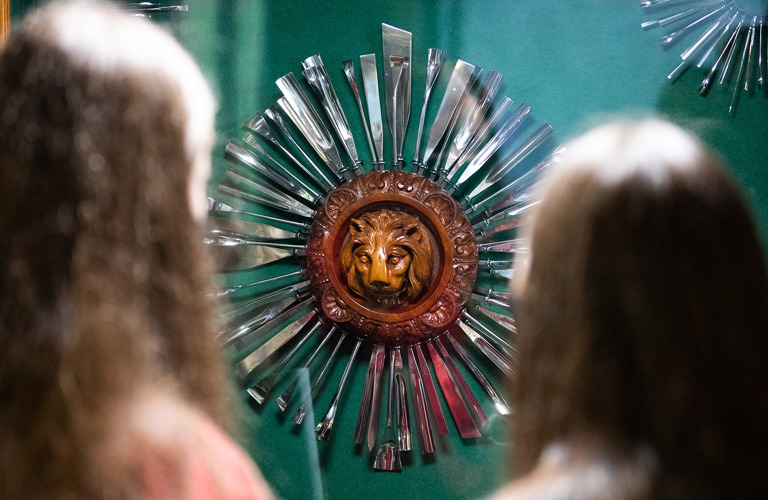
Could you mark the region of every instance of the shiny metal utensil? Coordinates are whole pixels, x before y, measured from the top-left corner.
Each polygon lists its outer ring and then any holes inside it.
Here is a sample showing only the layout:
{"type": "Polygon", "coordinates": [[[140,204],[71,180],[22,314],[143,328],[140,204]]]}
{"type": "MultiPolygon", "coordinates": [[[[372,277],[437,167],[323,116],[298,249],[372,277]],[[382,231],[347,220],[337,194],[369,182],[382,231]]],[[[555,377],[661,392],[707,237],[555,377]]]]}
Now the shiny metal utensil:
{"type": "Polygon", "coordinates": [[[283,239],[259,237],[252,237],[235,231],[222,229],[213,229],[204,236],[203,241],[206,245],[212,246],[227,247],[246,245],[256,245],[274,248],[293,249],[302,250],[306,248],[306,244],[298,241],[294,238],[287,239],[283,239]]]}
{"type": "Polygon", "coordinates": [[[384,77],[387,114],[393,139],[397,137],[394,161],[402,158],[403,146],[411,109],[411,69],[410,65],[412,60],[412,33],[386,24],[382,24],[382,41],[384,68],[384,77]],[[401,70],[401,75],[395,75],[390,63],[393,57],[402,58],[409,64],[401,70]],[[394,102],[395,88],[400,77],[403,82],[400,86],[397,103],[394,102]]]}
{"type": "Polygon", "coordinates": [[[504,328],[511,333],[516,335],[517,331],[516,324],[513,318],[481,306],[477,306],[477,310],[489,318],[495,323],[504,328]]]}
{"type": "Polygon", "coordinates": [[[462,173],[458,180],[455,182],[456,186],[461,186],[476,175],[482,175],[483,171],[480,169],[490,158],[519,128],[531,112],[531,108],[523,102],[517,109],[514,114],[510,117],[502,124],[497,132],[483,147],[462,173]]]}
{"type": "MultiPolygon", "coordinates": [[[[354,436],[354,442],[357,444],[362,444],[364,440],[366,430],[365,428],[368,421],[369,411],[371,411],[371,401],[373,393],[373,388],[377,362],[381,356],[382,360],[384,356],[384,344],[378,344],[373,347],[366,376],[366,379],[354,436]]],[[[377,407],[372,410],[376,411],[377,407]]]]}
{"type": "Polygon", "coordinates": [[[747,56],[752,30],[749,30],[746,36],[737,74],[734,83],[734,87],[731,102],[729,108],[729,114],[733,116],[739,92],[741,89],[741,80],[747,60],[747,56]]]}
{"type": "Polygon", "coordinates": [[[722,14],[726,9],[725,4],[723,6],[713,9],[705,13],[692,22],[685,26],[675,31],[664,36],[660,40],[660,45],[665,48],[681,37],[688,33],[694,28],[707,19],[712,17],[718,13],[722,14]]]}
{"type": "Polygon", "coordinates": [[[477,418],[481,428],[487,425],[489,421],[487,416],[456,366],[448,351],[447,351],[439,337],[432,341],[439,351],[453,379],[456,383],[460,390],[468,407],[477,418]]]}
{"type": "MultiPolygon", "coordinates": [[[[466,310],[462,312],[462,320],[466,321],[468,325],[472,327],[477,333],[483,336],[488,340],[493,343],[494,347],[498,346],[498,347],[509,359],[513,359],[516,354],[516,349],[511,345],[507,339],[497,334],[492,330],[480,322],[475,315],[480,307],[472,310],[466,310]]],[[[488,311],[491,313],[488,317],[495,317],[498,315],[488,311]]]]}
{"type": "Polygon", "coordinates": [[[351,355],[345,368],[336,391],[327,412],[323,418],[317,425],[315,429],[317,439],[322,442],[327,442],[329,438],[334,422],[339,402],[343,392],[345,384],[352,366],[353,365],[362,342],[362,339],[358,339],[351,355]]]}
{"type": "Polygon", "coordinates": [[[219,311],[219,317],[226,320],[235,318],[245,313],[254,311],[258,308],[286,298],[293,298],[307,289],[309,285],[309,280],[280,287],[273,290],[266,291],[251,299],[240,302],[235,302],[227,306],[221,307],[219,311]]]}
{"type": "Polygon", "coordinates": [[[448,434],[448,429],[447,424],[435,387],[431,374],[421,347],[417,345],[412,348],[416,354],[423,384],[428,398],[429,406],[435,419],[435,421],[438,431],[442,434],[448,434]]]}
{"type": "MultiPolygon", "coordinates": [[[[244,123],[243,127],[248,130],[258,135],[271,144],[277,149],[297,167],[315,181],[319,182],[313,175],[283,144],[279,142],[265,119],[260,113],[256,113],[251,119],[244,123]]],[[[321,197],[319,193],[300,179],[294,176],[294,180],[311,193],[313,201],[321,197]]],[[[289,170],[283,168],[284,171],[289,170]]]]}
{"type": "Polygon", "coordinates": [[[470,103],[470,108],[467,113],[467,117],[455,136],[446,160],[445,166],[440,172],[438,178],[438,183],[442,183],[442,178],[450,171],[461,155],[471,143],[477,133],[481,128],[486,113],[502,84],[503,78],[500,74],[494,71],[490,71],[486,76],[480,89],[477,96],[470,103]]]}
{"type": "Polygon", "coordinates": [[[232,317],[226,318],[226,323],[217,328],[218,336],[224,346],[230,345],[244,336],[249,333],[265,324],[287,308],[295,304],[298,299],[299,301],[308,296],[294,291],[290,291],[279,296],[274,296],[266,303],[254,306],[245,318],[237,317],[232,317]]]}
{"type": "Polygon", "coordinates": [[[308,322],[317,315],[315,311],[310,311],[309,313],[294,321],[274,335],[266,342],[239,362],[236,365],[241,382],[265,360],[299,333],[308,322]]]}
{"type": "Polygon", "coordinates": [[[421,452],[423,454],[429,454],[434,453],[435,449],[434,440],[430,422],[428,402],[417,360],[413,350],[413,346],[408,346],[408,370],[411,383],[411,388],[416,409],[416,420],[421,452]]]}
{"type": "Polygon", "coordinates": [[[401,464],[400,451],[396,439],[393,421],[393,407],[395,404],[394,383],[395,379],[394,375],[395,355],[394,350],[390,351],[389,376],[389,383],[386,426],[381,440],[381,444],[377,452],[374,463],[374,470],[393,471],[397,471],[401,470],[401,464]]]}
{"type": "Polygon", "coordinates": [[[274,225],[266,223],[225,216],[220,216],[221,212],[209,212],[208,226],[213,230],[234,231],[246,235],[251,238],[261,238],[276,239],[286,241],[304,241],[308,237],[305,233],[283,229],[274,225]]]}
{"type": "Polygon", "coordinates": [[[476,67],[459,59],[455,66],[439,108],[437,114],[430,130],[425,151],[424,156],[416,172],[419,173],[423,172],[434,153],[444,137],[451,121],[472,78],[475,75],[476,67]]]}
{"type": "Polygon", "coordinates": [[[325,188],[329,190],[335,187],[334,183],[326,176],[321,167],[319,167],[298,143],[291,133],[278,109],[273,106],[271,106],[265,110],[264,114],[268,118],[279,128],[281,132],[301,154],[310,165],[314,171],[309,171],[302,163],[300,169],[307,174],[309,178],[325,188]]]}
{"type": "Polygon", "coordinates": [[[233,208],[232,206],[208,196],[208,211],[209,217],[221,217],[225,215],[236,220],[244,221],[249,219],[243,219],[242,216],[250,218],[283,224],[297,227],[300,232],[308,232],[310,226],[307,222],[303,222],[261,214],[255,213],[233,208]],[[234,215],[236,217],[230,217],[234,215]]]}
{"type": "Polygon", "coordinates": [[[298,351],[319,328],[323,324],[317,320],[312,326],[296,344],[292,347],[290,351],[285,354],[277,364],[273,366],[265,376],[258,382],[247,389],[247,391],[254,399],[259,404],[263,404],[273,387],[281,371],[298,351]]]}
{"type": "Polygon", "coordinates": [[[231,184],[225,180],[220,186],[220,192],[231,195],[235,195],[239,197],[289,213],[297,216],[311,218],[315,215],[315,211],[306,204],[300,202],[275,188],[250,178],[240,171],[229,165],[225,173],[226,177],[241,184],[249,187],[251,191],[245,192],[240,188],[231,184]],[[238,190],[246,195],[236,194],[238,190]]]}
{"type": "Polygon", "coordinates": [[[376,163],[377,159],[375,150],[369,127],[366,118],[365,113],[355,77],[354,63],[350,60],[347,60],[342,62],[345,75],[355,98],[357,103],[360,116],[363,123],[366,138],[371,155],[371,161],[372,165],[376,163]]]}
{"type": "Polygon", "coordinates": [[[427,343],[426,345],[431,357],[436,374],[444,396],[460,435],[463,438],[476,438],[481,436],[480,430],[477,427],[464,400],[456,383],[449,372],[444,360],[440,356],[432,343],[427,343]]]}
{"type": "Polygon", "coordinates": [[[418,169],[420,164],[419,156],[423,131],[428,103],[431,93],[440,71],[444,58],[444,53],[441,49],[431,48],[428,51],[427,62],[426,85],[423,104],[418,128],[416,145],[413,162],[414,169],[418,169]]]}
{"type": "Polygon", "coordinates": [[[490,304],[510,310],[512,300],[511,295],[507,292],[499,292],[489,288],[478,285],[475,286],[470,297],[477,305],[485,305],[490,304]]]}
{"type": "Polygon", "coordinates": [[[482,126],[465,150],[460,155],[453,165],[443,170],[446,172],[443,178],[438,180],[439,185],[446,185],[446,189],[449,193],[453,193],[458,186],[457,175],[462,165],[474,159],[477,152],[484,140],[493,128],[510,109],[513,101],[506,96],[502,102],[489,119],[482,126]]]}
{"type": "Polygon", "coordinates": [[[369,451],[373,451],[378,431],[378,418],[379,414],[378,410],[381,397],[381,389],[383,381],[383,371],[386,360],[386,351],[384,345],[382,345],[376,349],[376,363],[374,368],[373,381],[373,385],[370,417],[368,425],[367,442],[369,451]]]}
{"type": "Polygon", "coordinates": [[[469,369],[492,400],[498,413],[502,415],[507,415],[511,413],[508,403],[504,399],[495,389],[491,383],[487,378],[471,359],[462,346],[454,338],[450,333],[446,333],[445,336],[459,355],[462,360],[469,369]]]}
{"type": "Polygon", "coordinates": [[[409,410],[408,403],[406,385],[400,348],[394,349],[395,358],[394,372],[396,392],[397,410],[397,426],[398,446],[400,451],[412,451],[412,436],[410,426],[409,410]]]}
{"type": "Polygon", "coordinates": [[[310,394],[307,395],[298,409],[294,413],[292,419],[296,425],[301,425],[306,414],[306,409],[307,405],[311,404],[314,395],[327,374],[328,370],[346,337],[347,336],[342,334],[323,368],[317,377],[311,389],[310,394]]]}
{"type": "Polygon", "coordinates": [[[362,175],[362,163],[359,159],[349,124],[341,106],[326,69],[319,55],[314,55],[305,59],[302,64],[304,69],[303,73],[310,86],[320,101],[325,112],[353,165],[353,169],[356,175],[362,175]]]}
{"type": "Polygon", "coordinates": [[[360,55],[362,73],[372,137],[375,146],[376,154],[376,160],[374,164],[374,169],[382,169],[384,164],[383,155],[383,121],[381,111],[378,77],[375,54],[360,55]]]}
{"type": "Polygon", "coordinates": [[[743,16],[741,16],[741,21],[740,21],[737,29],[733,31],[728,41],[707,75],[700,85],[698,90],[701,95],[704,96],[708,93],[714,80],[721,63],[732,51],[731,49],[735,46],[735,42],[743,20],[743,16]]]}
{"type": "Polygon", "coordinates": [[[404,119],[401,94],[405,85],[404,79],[409,67],[409,62],[403,57],[392,57],[390,63],[395,80],[395,85],[392,98],[395,111],[395,125],[393,128],[393,158],[392,167],[396,170],[402,170],[404,160],[400,152],[400,148],[402,143],[401,134],[404,135],[403,119],[404,119]]]}
{"type": "MultiPolygon", "coordinates": [[[[268,321],[257,328],[248,330],[242,333],[234,343],[235,347],[241,352],[256,342],[277,330],[285,323],[289,321],[294,321],[296,316],[311,307],[313,299],[311,296],[302,296],[294,300],[292,304],[273,317],[268,321]]],[[[253,363],[249,362],[244,363],[243,368],[247,368],[253,363]]]]}
{"type": "Polygon", "coordinates": [[[330,134],[314,107],[310,102],[293,73],[289,73],[275,81],[285,97],[278,99],[278,103],[304,136],[316,152],[339,179],[350,180],[352,175],[348,168],[342,162],[337,148],[330,134]]]}
{"type": "Polygon", "coordinates": [[[259,286],[276,281],[296,277],[294,278],[304,279],[306,272],[303,270],[296,271],[264,279],[249,283],[224,287],[213,288],[210,295],[219,298],[225,297],[235,292],[249,288],[259,286]]]}
{"type": "Polygon", "coordinates": [[[460,328],[479,350],[505,374],[509,379],[515,379],[515,370],[512,364],[485,339],[466,323],[460,320],[457,324],[460,328]]]}
{"type": "Polygon", "coordinates": [[[510,253],[514,254],[519,253],[525,253],[529,250],[528,245],[528,240],[526,239],[516,238],[518,239],[513,239],[495,242],[482,243],[478,244],[478,252],[493,252],[510,253]]]}
{"type": "Polygon", "coordinates": [[[493,168],[489,171],[487,175],[469,194],[469,198],[474,198],[480,195],[487,189],[491,189],[496,185],[502,181],[505,176],[553,136],[553,130],[550,124],[543,124],[515,149],[511,151],[493,168]]]}
{"type": "Polygon", "coordinates": [[[317,356],[324,346],[333,335],[338,328],[334,325],[325,336],[318,346],[315,349],[310,357],[306,362],[302,368],[298,370],[294,379],[287,389],[277,398],[276,402],[281,412],[285,410],[291,399],[302,373],[308,370],[312,362],[317,356]]]}

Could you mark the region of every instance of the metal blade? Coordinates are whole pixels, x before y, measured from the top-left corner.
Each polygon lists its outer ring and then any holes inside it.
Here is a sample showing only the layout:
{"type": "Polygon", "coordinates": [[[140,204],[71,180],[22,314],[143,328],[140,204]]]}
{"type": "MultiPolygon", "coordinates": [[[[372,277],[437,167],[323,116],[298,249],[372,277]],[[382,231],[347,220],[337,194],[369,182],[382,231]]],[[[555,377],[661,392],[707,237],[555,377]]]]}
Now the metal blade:
{"type": "Polygon", "coordinates": [[[402,137],[398,140],[396,158],[401,157],[405,134],[410,115],[411,103],[411,72],[410,63],[412,59],[412,33],[386,24],[382,24],[382,38],[385,88],[387,112],[392,137],[402,137]],[[397,80],[389,63],[392,57],[403,57],[408,64],[403,70],[402,78],[403,84],[398,94],[398,101],[396,105],[393,101],[397,80]]]}
{"type": "Polygon", "coordinates": [[[416,169],[420,164],[419,157],[422,137],[428,103],[431,93],[440,71],[444,58],[444,53],[441,49],[431,48],[428,51],[427,64],[426,83],[424,99],[418,129],[416,145],[413,162],[416,169]]]}
{"type": "Polygon", "coordinates": [[[471,359],[463,348],[453,337],[449,332],[444,335],[450,342],[465,364],[470,370],[486,392],[491,398],[498,413],[502,415],[507,415],[511,413],[509,406],[502,396],[501,397],[487,378],[471,359]]]}
{"type": "Polygon", "coordinates": [[[455,183],[458,187],[466,182],[475,174],[479,172],[481,168],[488,160],[518,129],[531,112],[531,108],[526,104],[522,103],[511,117],[506,120],[501,126],[498,131],[485,145],[470,163],[455,183]]]}
{"type": "Polygon", "coordinates": [[[476,438],[482,436],[474,421],[456,383],[448,370],[445,363],[431,343],[427,343],[427,347],[429,351],[437,377],[449,408],[462,438],[476,438]]]}
{"type": "Polygon", "coordinates": [[[339,402],[347,379],[352,366],[362,343],[362,339],[358,339],[351,355],[345,368],[338,386],[328,410],[324,417],[317,425],[315,430],[318,440],[322,442],[327,442],[330,436],[339,402]]]}
{"type": "Polygon", "coordinates": [[[421,375],[419,370],[417,361],[411,345],[408,349],[408,368],[412,390],[416,407],[416,418],[419,438],[422,454],[429,454],[434,453],[435,449],[434,440],[429,417],[428,404],[421,375]]]}
{"type": "Polygon", "coordinates": [[[255,329],[250,330],[239,336],[235,343],[236,348],[241,351],[260,339],[263,338],[276,330],[284,323],[295,317],[296,315],[312,305],[313,298],[311,296],[307,298],[296,298],[293,303],[264,324],[255,329]]]}
{"type": "Polygon", "coordinates": [[[340,140],[347,154],[352,161],[354,170],[358,175],[362,174],[362,169],[352,134],[348,122],[321,58],[318,54],[307,58],[303,62],[304,76],[320,101],[324,110],[340,140]]]}
{"type": "Polygon", "coordinates": [[[480,351],[502,371],[505,375],[511,379],[515,379],[515,370],[511,363],[489,343],[486,339],[481,336],[465,323],[459,320],[458,324],[461,329],[470,339],[480,351]]]}
{"type": "MultiPolygon", "coordinates": [[[[254,298],[241,303],[234,303],[227,307],[222,307],[219,314],[220,318],[234,318],[248,312],[252,315],[261,314],[255,310],[263,306],[271,306],[271,304],[286,298],[294,298],[298,293],[307,289],[309,282],[304,281],[299,283],[293,284],[259,294],[258,296],[254,298]]],[[[274,312],[276,313],[286,307],[284,307],[274,312]]]]}
{"type": "Polygon", "coordinates": [[[246,245],[237,247],[208,247],[217,266],[216,271],[223,273],[238,272],[240,271],[251,270],[281,261],[287,262],[295,257],[300,255],[303,251],[274,248],[259,246],[246,245]]]}
{"type": "Polygon", "coordinates": [[[422,163],[423,166],[430,160],[434,152],[444,137],[452,117],[456,111],[463,96],[472,77],[475,73],[476,67],[462,60],[458,60],[451,76],[444,96],[430,131],[422,163]]]}
{"type": "Polygon", "coordinates": [[[491,242],[478,244],[478,252],[482,253],[485,252],[491,252],[510,253],[514,254],[519,253],[526,253],[529,251],[527,239],[513,239],[496,242],[491,242]]]}
{"type": "Polygon", "coordinates": [[[456,366],[453,360],[439,338],[435,338],[433,342],[437,347],[442,355],[443,359],[451,374],[461,391],[469,407],[478,419],[481,428],[488,424],[488,418],[474,395],[456,366]]]}
{"type": "Polygon", "coordinates": [[[380,399],[382,379],[384,366],[386,359],[386,352],[384,344],[379,344],[373,349],[376,354],[374,372],[370,419],[368,426],[367,444],[370,452],[375,445],[376,438],[378,431],[378,411],[380,399]]]}
{"type": "Polygon", "coordinates": [[[276,281],[294,277],[304,280],[306,272],[303,270],[299,270],[281,275],[256,281],[254,282],[226,287],[221,287],[215,288],[208,293],[211,297],[221,298],[238,291],[252,287],[259,286],[276,281]]]}
{"type": "Polygon", "coordinates": [[[291,323],[250,354],[244,359],[237,363],[237,367],[240,380],[242,381],[265,360],[299,333],[306,323],[310,321],[316,314],[315,310],[310,312],[291,323]]]}
{"type": "Polygon", "coordinates": [[[368,124],[366,118],[356,80],[355,75],[354,64],[350,59],[343,62],[344,72],[357,103],[360,116],[363,123],[366,138],[371,155],[371,163],[375,164],[377,160],[375,149],[368,124]]]}
{"type": "Polygon", "coordinates": [[[290,360],[315,332],[322,324],[320,321],[317,321],[307,332],[277,364],[273,366],[267,374],[257,383],[248,388],[247,392],[256,400],[258,404],[263,404],[273,387],[279,374],[284,367],[290,360]]]}
{"type": "MultiPolygon", "coordinates": [[[[314,217],[315,211],[300,203],[293,198],[267,185],[248,178],[247,176],[230,166],[226,171],[226,176],[231,179],[239,183],[249,187],[252,191],[247,193],[250,200],[260,204],[272,207],[298,216],[310,218],[314,217]]],[[[232,193],[242,189],[227,183],[220,184],[224,189],[220,188],[220,192],[232,195],[232,193]]],[[[244,197],[242,195],[234,194],[234,196],[244,197]]]]}
{"type": "Polygon", "coordinates": [[[297,374],[293,381],[290,385],[276,401],[280,411],[285,411],[290,400],[297,385],[302,372],[308,370],[312,362],[316,357],[330,338],[333,336],[337,328],[336,326],[332,326],[330,330],[316,348],[303,367],[297,371],[297,374]]]}
{"type": "Polygon", "coordinates": [[[410,427],[409,412],[405,379],[403,369],[403,363],[400,348],[394,350],[395,359],[394,370],[395,383],[397,394],[397,426],[398,444],[400,451],[412,451],[412,436],[410,427]]]}
{"type": "Polygon", "coordinates": [[[346,337],[345,335],[341,335],[329,358],[315,381],[309,395],[307,395],[299,408],[297,409],[292,418],[296,425],[301,425],[306,414],[306,406],[311,403],[313,397],[328,372],[328,370],[346,337]]]}
{"type": "Polygon", "coordinates": [[[368,113],[370,119],[371,133],[375,145],[376,153],[376,166],[380,167],[384,164],[383,157],[383,122],[381,110],[375,53],[360,56],[368,113]]]}
{"type": "Polygon", "coordinates": [[[486,77],[480,90],[477,96],[474,100],[465,120],[455,137],[447,157],[444,171],[448,171],[459,158],[469,145],[482,125],[484,117],[487,111],[501,86],[503,78],[500,74],[494,71],[490,71],[486,77]]]}
{"type": "Polygon", "coordinates": [[[319,185],[327,189],[333,189],[335,185],[326,175],[323,171],[310,157],[298,143],[293,136],[287,126],[279,110],[275,106],[271,106],[265,110],[265,115],[279,128],[282,133],[301,154],[307,162],[315,169],[311,171],[302,164],[297,162],[297,166],[311,179],[319,185]]]}
{"type": "Polygon", "coordinates": [[[493,342],[495,348],[499,347],[508,357],[510,360],[514,358],[516,350],[509,342],[506,338],[500,336],[486,326],[470,313],[470,310],[466,310],[462,312],[462,317],[474,331],[483,336],[488,340],[493,342]]]}
{"type": "MultiPolygon", "coordinates": [[[[517,334],[516,324],[513,318],[481,306],[477,306],[477,309],[482,313],[488,317],[497,324],[508,330],[510,333],[517,334]]],[[[508,347],[512,348],[511,345],[508,347]]]]}
{"type": "Polygon", "coordinates": [[[471,299],[481,305],[491,304],[510,310],[512,299],[510,294],[505,292],[498,292],[492,289],[476,285],[471,295],[471,299]]]}
{"type": "Polygon", "coordinates": [[[373,347],[366,376],[365,384],[357,421],[354,437],[355,444],[362,444],[364,439],[365,432],[365,428],[368,418],[371,402],[376,365],[376,361],[379,347],[383,349],[383,345],[380,344],[373,347]]]}
{"type": "Polygon", "coordinates": [[[500,161],[500,163],[490,171],[484,180],[470,193],[469,198],[473,198],[502,181],[505,176],[553,135],[553,128],[548,124],[544,124],[526,139],[519,147],[512,151],[500,161]]]}
{"type": "Polygon", "coordinates": [[[419,364],[419,368],[432,412],[439,432],[443,434],[448,434],[448,429],[447,425],[431,374],[422,350],[419,346],[414,346],[419,364]]]}
{"type": "Polygon", "coordinates": [[[343,165],[337,148],[330,134],[299,84],[293,73],[289,73],[275,81],[285,96],[277,100],[278,104],[294,123],[324,162],[328,165],[335,174],[341,178],[349,180],[352,176],[347,167],[343,165]]]}

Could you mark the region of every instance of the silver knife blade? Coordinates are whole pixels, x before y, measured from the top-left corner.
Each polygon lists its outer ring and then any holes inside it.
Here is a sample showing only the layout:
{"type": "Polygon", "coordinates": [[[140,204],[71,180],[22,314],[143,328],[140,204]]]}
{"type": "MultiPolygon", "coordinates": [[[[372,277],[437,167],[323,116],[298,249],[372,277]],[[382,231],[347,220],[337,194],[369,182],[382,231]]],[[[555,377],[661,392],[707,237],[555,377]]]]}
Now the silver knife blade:
{"type": "Polygon", "coordinates": [[[383,123],[379,92],[379,86],[375,56],[375,54],[369,54],[360,56],[368,113],[370,121],[371,133],[375,145],[376,153],[376,164],[380,167],[383,163],[383,123]]]}

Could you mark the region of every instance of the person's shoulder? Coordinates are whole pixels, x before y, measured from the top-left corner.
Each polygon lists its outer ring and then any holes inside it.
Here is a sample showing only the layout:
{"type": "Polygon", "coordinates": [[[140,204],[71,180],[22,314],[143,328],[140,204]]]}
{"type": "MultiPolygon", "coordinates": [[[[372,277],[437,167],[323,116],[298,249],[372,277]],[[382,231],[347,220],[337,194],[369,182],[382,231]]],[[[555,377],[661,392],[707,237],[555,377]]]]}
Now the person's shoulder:
{"type": "Polygon", "coordinates": [[[127,429],[131,442],[126,444],[138,470],[142,488],[146,493],[146,498],[223,499],[272,499],[273,495],[251,459],[230,437],[203,412],[171,398],[151,397],[137,403],[132,410],[127,429]]]}

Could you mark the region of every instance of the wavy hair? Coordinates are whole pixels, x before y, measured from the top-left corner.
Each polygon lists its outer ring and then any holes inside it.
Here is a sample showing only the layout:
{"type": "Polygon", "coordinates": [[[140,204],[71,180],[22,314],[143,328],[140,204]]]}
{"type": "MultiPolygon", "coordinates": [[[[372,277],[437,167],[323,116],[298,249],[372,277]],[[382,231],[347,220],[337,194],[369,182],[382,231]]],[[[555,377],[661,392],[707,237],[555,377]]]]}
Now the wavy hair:
{"type": "MultiPolygon", "coordinates": [[[[763,475],[768,468],[768,368],[768,283],[764,255],[750,212],[720,161],[691,135],[668,123],[652,121],[603,127],[572,143],[563,157],[563,165],[550,175],[550,185],[532,224],[530,261],[523,267],[518,321],[520,376],[513,389],[517,403],[514,462],[521,473],[541,466],[544,451],[552,445],[567,444],[575,457],[595,456],[641,457],[649,449],[653,459],[633,461],[637,473],[622,476],[649,481],[644,493],[616,481],[595,498],[757,498],[768,494],[763,475]]],[[[573,498],[583,498],[587,479],[572,483],[573,498]]]]}
{"type": "Polygon", "coordinates": [[[87,467],[93,444],[103,440],[115,410],[148,387],[169,392],[209,413],[219,422],[225,421],[227,378],[211,330],[211,306],[205,295],[208,277],[200,236],[186,199],[198,132],[212,121],[213,99],[196,64],[171,37],[149,23],[91,3],[56,5],[29,17],[0,53],[0,402],[0,497],[17,498],[103,496],[87,467]]]}

